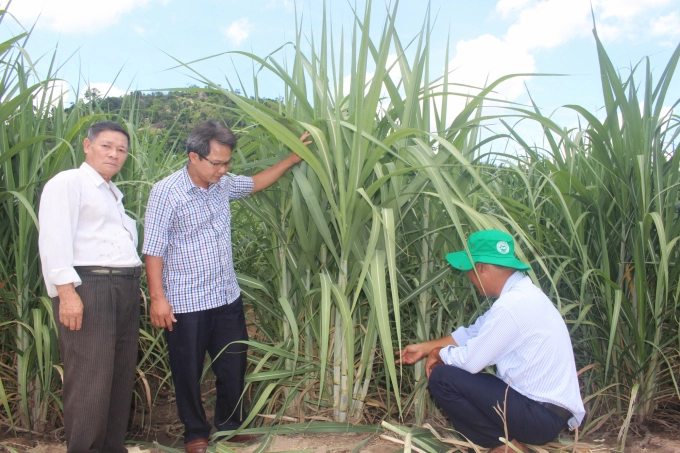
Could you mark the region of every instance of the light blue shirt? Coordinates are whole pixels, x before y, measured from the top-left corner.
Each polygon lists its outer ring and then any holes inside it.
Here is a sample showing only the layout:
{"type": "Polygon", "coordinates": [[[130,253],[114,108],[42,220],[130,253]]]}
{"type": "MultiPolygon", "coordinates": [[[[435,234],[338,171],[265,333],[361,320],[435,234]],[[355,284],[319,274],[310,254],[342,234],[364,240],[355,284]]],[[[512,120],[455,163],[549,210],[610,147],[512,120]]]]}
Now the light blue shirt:
{"type": "Polygon", "coordinates": [[[227,174],[206,189],[194,185],[185,167],[154,185],[148,201],[145,219],[143,254],[163,258],[163,283],[164,293],[175,314],[206,310],[234,302],[240,296],[240,289],[236,280],[232,257],[230,200],[241,198],[252,193],[253,181],[250,177],[227,174]]]}
{"type": "Polygon", "coordinates": [[[439,355],[444,363],[476,374],[491,364],[496,366],[497,376],[518,392],[534,401],[551,403],[568,410],[574,416],[567,422],[572,429],[580,425],[585,414],[585,410],[582,402],[571,341],[566,324],[553,304],[541,290],[533,284],[530,278],[516,271],[506,282],[500,296],[488,311],[479,317],[473,325],[456,329],[451,335],[458,345],[442,348],[439,355]]]}

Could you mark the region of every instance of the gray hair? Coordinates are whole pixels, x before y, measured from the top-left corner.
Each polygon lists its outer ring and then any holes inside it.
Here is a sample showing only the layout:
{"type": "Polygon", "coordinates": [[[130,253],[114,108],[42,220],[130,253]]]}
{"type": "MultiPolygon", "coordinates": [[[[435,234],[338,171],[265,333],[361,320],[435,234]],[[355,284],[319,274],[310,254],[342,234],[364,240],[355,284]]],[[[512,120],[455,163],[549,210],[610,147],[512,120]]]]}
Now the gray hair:
{"type": "Polygon", "coordinates": [[[88,131],[87,137],[90,142],[94,142],[96,138],[101,132],[108,131],[112,131],[119,132],[125,135],[128,143],[128,148],[130,145],[130,136],[126,130],[119,124],[114,122],[97,122],[92,125],[88,131]]]}

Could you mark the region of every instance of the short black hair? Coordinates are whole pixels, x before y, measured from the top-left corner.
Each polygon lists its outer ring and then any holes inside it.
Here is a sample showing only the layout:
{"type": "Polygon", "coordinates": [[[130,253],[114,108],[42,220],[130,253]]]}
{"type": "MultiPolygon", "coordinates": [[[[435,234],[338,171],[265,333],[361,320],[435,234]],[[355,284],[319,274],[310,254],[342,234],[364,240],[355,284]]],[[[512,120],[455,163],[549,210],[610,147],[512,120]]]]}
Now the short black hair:
{"type": "Polygon", "coordinates": [[[130,145],[130,136],[126,130],[119,124],[114,122],[97,122],[92,125],[88,131],[87,137],[92,143],[99,134],[104,131],[112,131],[119,132],[125,135],[128,143],[128,148],[130,145]]]}
{"type": "Polygon", "coordinates": [[[230,147],[233,152],[237,144],[237,139],[231,130],[224,123],[214,120],[209,120],[201,124],[192,130],[188,136],[186,148],[188,153],[194,152],[204,159],[210,152],[210,141],[214,140],[223,145],[230,147]]]}

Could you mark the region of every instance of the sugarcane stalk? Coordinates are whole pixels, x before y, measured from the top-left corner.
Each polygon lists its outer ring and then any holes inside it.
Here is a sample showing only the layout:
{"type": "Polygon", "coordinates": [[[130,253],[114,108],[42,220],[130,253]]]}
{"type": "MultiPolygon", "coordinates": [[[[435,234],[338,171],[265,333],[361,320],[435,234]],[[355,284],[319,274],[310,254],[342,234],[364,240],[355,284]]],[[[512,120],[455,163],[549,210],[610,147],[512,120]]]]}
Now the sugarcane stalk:
{"type": "Polygon", "coordinates": [[[370,386],[374,361],[377,347],[377,343],[378,337],[375,325],[375,317],[371,317],[364,342],[364,353],[368,352],[367,360],[362,360],[360,370],[356,380],[355,402],[353,406],[353,412],[352,421],[356,423],[360,422],[367,393],[370,386]],[[361,382],[362,373],[364,378],[360,393],[358,391],[358,387],[361,382]],[[366,349],[367,344],[372,346],[366,349]]]}
{"type": "MultiPolygon", "coordinates": [[[[429,311],[430,309],[431,291],[429,290],[420,294],[418,308],[421,321],[417,323],[417,336],[420,341],[427,341],[430,330],[429,311]]],[[[421,243],[420,283],[427,281],[429,273],[430,257],[430,244],[427,236],[423,236],[421,243]]],[[[425,386],[421,386],[414,400],[414,410],[416,418],[416,424],[421,425],[426,414],[425,386]]],[[[424,197],[423,201],[422,224],[422,231],[427,232],[429,228],[430,216],[430,201],[429,197],[424,197]]],[[[425,377],[424,360],[415,363],[415,377],[416,385],[425,377]]]]}
{"type": "MultiPolygon", "coordinates": [[[[345,349],[344,334],[345,325],[343,325],[342,316],[339,310],[335,310],[335,330],[334,334],[335,342],[334,371],[334,384],[337,389],[337,401],[334,397],[334,413],[337,407],[337,413],[336,420],[342,422],[346,421],[347,415],[347,406],[349,399],[349,395],[347,375],[348,371],[348,357],[349,351],[345,349]]],[[[340,270],[338,278],[338,286],[342,294],[344,294],[347,286],[347,259],[343,256],[340,263],[340,270]]]]}

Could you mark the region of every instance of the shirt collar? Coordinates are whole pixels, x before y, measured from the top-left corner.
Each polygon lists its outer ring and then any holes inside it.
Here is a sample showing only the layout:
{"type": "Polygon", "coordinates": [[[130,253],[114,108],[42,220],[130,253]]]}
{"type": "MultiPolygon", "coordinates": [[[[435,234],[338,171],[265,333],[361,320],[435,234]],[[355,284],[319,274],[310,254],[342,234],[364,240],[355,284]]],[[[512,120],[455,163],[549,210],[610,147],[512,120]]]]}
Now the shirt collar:
{"type": "Polygon", "coordinates": [[[92,181],[96,187],[100,187],[103,184],[107,184],[110,190],[112,190],[116,196],[116,200],[122,200],[123,194],[112,181],[107,182],[96,170],[87,163],[83,162],[80,167],[80,168],[92,181]]]}
{"type": "Polygon", "coordinates": [[[501,292],[500,296],[501,296],[510,290],[517,283],[525,278],[525,275],[519,271],[517,271],[509,277],[504,286],[501,292]]]}
{"type": "Polygon", "coordinates": [[[182,171],[183,176],[181,179],[183,188],[186,193],[190,193],[197,190],[200,190],[200,188],[194,184],[188,172],[189,162],[184,167],[182,171]]]}
{"type": "Polygon", "coordinates": [[[197,186],[193,181],[188,172],[189,162],[184,167],[182,171],[183,176],[182,181],[182,186],[186,193],[196,192],[200,192],[204,191],[212,193],[213,190],[217,190],[217,187],[223,184],[226,178],[230,177],[230,173],[225,174],[218,182],[213,184],[209,184],[207,189],[197,186]]]}
{"type": "Polygon", "coordinates": [[[80,165],[80,169],[84,171],[90,178],[94,184],[98,187],[102,184],[106,182],[102,176],[92,167],[88,163],[84,162],[80,165]]]}

